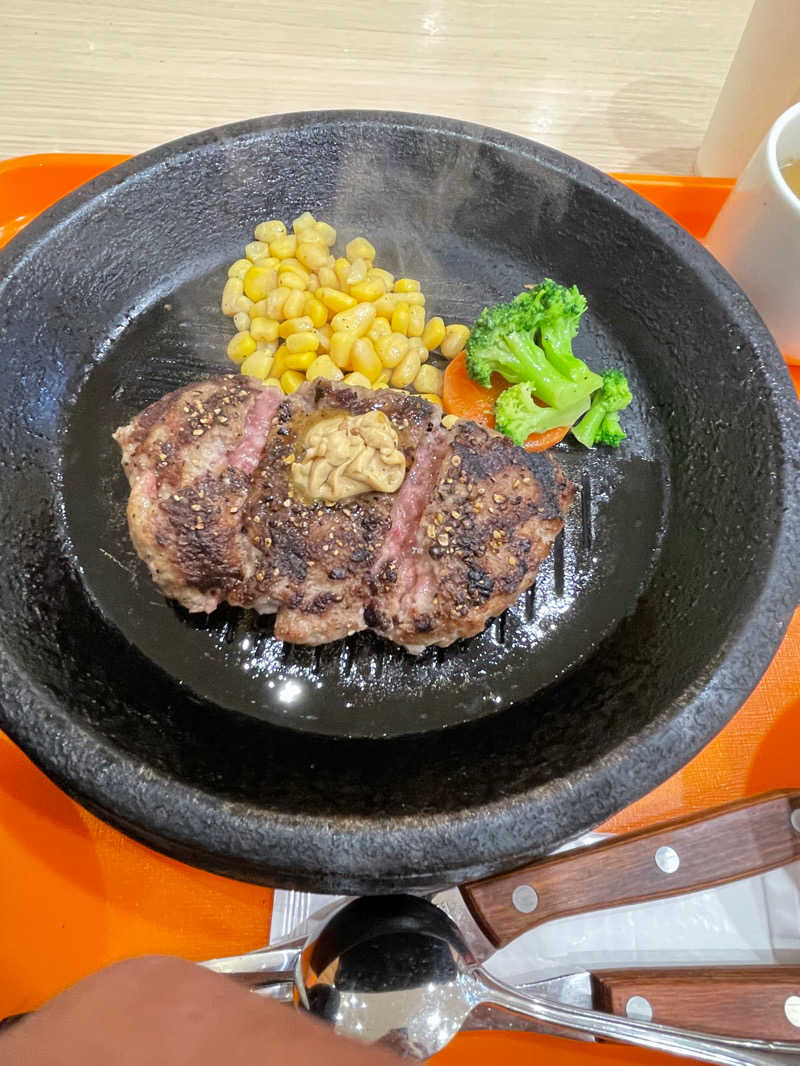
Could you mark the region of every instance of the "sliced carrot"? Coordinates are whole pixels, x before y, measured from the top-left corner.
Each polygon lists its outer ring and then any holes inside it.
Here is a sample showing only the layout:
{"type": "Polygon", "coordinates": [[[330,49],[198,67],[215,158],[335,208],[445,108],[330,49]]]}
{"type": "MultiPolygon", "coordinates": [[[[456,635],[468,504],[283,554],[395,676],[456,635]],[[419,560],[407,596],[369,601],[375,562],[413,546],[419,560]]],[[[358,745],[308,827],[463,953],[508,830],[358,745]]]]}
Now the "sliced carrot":
{"type": "Polygon", "coordinates": [[[531,434],[526,440],[523,445],[526,451],[531,452],[539,452],[547,450],[560,442],[565,437],[568,432],[570,427],[557,427],[540,434],[531,434]]]}
{"type": "MultiPolygon", "coordinates": [[[[467,369],[465,352],[461,351],[448,365],[444,374],[442,397],[444,412],[494,428],[494,407],[497,398],[509,383],[499,374],[493,374],[490,389],[480,386],[470,378],[467,369]]],[[[530,435],[524,444],[526,450],[531,452],[546,451],[562,440],[570,427],[558,427],[543,433],[530,435]]]]}
{"type": "Polygon", "coordinates": [[[500,374],[493,374],[491,388],[486,388],[479,385],[470,378],[467,369],[465,352],[461,351],[452,359],[445,370],[442,395],[443,405],[446,412],[490,427],[494,427],[494,407],[496,399],[508,384],[500,374]]]}

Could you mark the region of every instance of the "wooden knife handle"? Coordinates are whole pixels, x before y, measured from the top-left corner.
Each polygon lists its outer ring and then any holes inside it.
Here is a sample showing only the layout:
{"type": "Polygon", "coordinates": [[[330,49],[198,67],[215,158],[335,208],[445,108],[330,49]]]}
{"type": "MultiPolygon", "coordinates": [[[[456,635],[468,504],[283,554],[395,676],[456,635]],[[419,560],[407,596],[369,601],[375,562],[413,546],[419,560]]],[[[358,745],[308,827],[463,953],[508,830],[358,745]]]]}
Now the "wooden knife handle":
{"type": "Polygon", "coordinates": [[[800,857],[800,791],[777,791],[657,825],[592,846],[566,852],[518,870],[461,887],[465,902],[489,939],[499,948],[543,922],[579,913],[662,898],[719,885],[785,865],[800,857]]]}
{"type": "Polygon", "coordinates": [[[649,970],[598,971],[592,974],[593,1000],[596,1010],[717,1035],[800,1042],[800,966],[754,966],[750,967],[701,967],[649,970]]]}

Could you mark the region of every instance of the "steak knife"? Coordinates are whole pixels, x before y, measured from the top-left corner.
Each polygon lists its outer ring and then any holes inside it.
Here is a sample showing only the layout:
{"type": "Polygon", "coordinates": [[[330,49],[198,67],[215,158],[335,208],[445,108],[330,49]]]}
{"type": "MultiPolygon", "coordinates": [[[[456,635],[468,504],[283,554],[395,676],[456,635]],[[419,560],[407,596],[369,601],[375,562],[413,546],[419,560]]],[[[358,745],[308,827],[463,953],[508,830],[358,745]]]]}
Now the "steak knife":
{"type": "Polygon", "coordinates": [[[498,949],[545,922],[582,913],[654,900],[706,889],[759,874],[800,859],[800,792],[782,789],[668,821],[582,848],[565,851],[511,872],[438,892],[429,897],[455,921],[477,961],[484,962],[498,949]]]}

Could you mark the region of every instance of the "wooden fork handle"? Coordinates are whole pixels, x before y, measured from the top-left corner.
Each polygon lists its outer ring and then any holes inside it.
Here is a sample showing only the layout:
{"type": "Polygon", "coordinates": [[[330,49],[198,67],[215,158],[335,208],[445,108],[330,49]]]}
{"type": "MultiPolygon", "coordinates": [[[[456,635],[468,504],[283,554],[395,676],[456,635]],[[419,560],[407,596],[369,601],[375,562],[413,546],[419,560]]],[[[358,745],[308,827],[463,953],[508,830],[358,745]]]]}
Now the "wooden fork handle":
{"type": "Polygon", "coordinates": [[[596,1009],[619,1015],[711,1034],[770,1040],[797,1041],[800,1048],[800,966],[754,966],[750,967],[700,967],[648,970],[597,971],[592,974],[593,1000],[596,1009]]]}
{"type": "Polygon", "coordinates": [[[499,948],[543,922],[580,913],[663,898],[723,884],[785,865],[800,857],[800,791],[776,791],[630,833],[590,847],[568,851],[516,871],[461,887],[465,902],[489,939],[499,948]]]}

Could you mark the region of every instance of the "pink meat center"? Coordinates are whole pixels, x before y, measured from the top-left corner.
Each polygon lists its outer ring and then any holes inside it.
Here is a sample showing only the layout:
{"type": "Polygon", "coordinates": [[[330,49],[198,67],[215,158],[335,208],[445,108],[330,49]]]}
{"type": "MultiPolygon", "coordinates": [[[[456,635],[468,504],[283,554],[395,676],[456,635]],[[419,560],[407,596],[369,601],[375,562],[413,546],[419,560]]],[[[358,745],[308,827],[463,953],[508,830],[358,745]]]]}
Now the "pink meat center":
{"type": "Polygon", "coordinates": [[[252,473],[258,465],[272,418],[279,404],[283,398],[283,394],[276,389],[270,388],[258,394],[247,414],[241,440],[227,458],[230,466],[246,474],[252,473]]]}
{"type": "Polygon", "coordinates": [[[378,574],[386,563],[394,561],[398,570],[395,591],[399,597],[412,596],[415,602],[425,598],[431,585],[431,575],[428,560],[421,557],[416,545],[420,519],[429,501],[438,478],[449,440],[446,431],[436,428],[418,449],[414,463],[395,499],[392,512],[392,527],[374,567],[378,574]]]}

